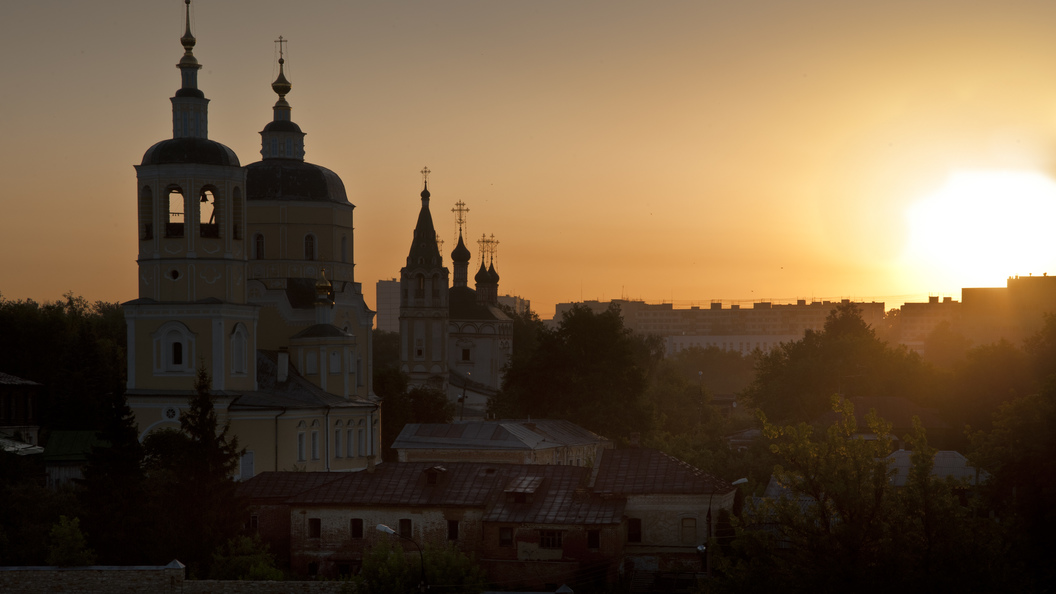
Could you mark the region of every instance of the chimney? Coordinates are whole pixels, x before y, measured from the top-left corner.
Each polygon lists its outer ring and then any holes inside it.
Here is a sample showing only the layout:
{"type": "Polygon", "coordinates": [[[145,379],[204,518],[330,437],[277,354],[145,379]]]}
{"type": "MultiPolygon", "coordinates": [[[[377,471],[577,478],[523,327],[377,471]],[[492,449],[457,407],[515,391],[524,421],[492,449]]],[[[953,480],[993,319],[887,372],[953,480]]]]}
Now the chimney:
{"type": "Polygon", "coordinates": [[[287,347],[281,347],[278,354],[277,371],[277,380],[280,384],[286,382],[288,378],[289,364],[289,355],[287,347]]]}

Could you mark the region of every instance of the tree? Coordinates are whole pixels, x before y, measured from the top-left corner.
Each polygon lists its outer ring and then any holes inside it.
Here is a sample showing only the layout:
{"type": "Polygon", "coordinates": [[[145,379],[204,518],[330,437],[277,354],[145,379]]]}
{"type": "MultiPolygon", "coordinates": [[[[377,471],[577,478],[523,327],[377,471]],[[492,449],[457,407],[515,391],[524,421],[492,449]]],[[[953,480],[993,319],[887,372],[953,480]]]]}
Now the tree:
{"type": "Polygon", "coordinates": [[[83,479],[78,482],[78,496],[84,510],[85,525],[101,561],[111,565],[145,564],[151,560],[146,557],[150,538],[146,475],[143,467],[144,449],[140,442],[134,416],[122,392],[110,395],[104,417],[104,425],[99,435],[101,443],[93,448],[89,455],[83,479]],[[116,517],[122,518],[121,522],[113,522],[116,517]]]}
{"type": "MultiPolygon", "coordinates": [[[[382,414],[382,433],[384,440],[382,447],[383,459],[387,461],[395,461],[398,455],[392,448],[392,444],[407,423],[449,423],[453,418],[455,406],[442,391],[424,386],[418,386],[405,391],[389,391],[383,395],[381,404],[382,414]]],[[[393,380],[394,384],[400,383],[393,380]]]]}
{"type": "Polygon", "coordinates": [[[236,437],[228,435],[229,425],[219,426],[210,390],[210,378],[204,367],[199,367],[194,387],[195,393],[180,420],[183,439],[171,433],[159,440],[165,447],[162,455],[157,455],[156,443],[150,443],[153,493],[160,512],[160,542],[167,547],[162,554],[170,558],[178,558],[187,564],[190,575],[208,576],[214,553],[226,542],[240,532],[243,516],[243,502],[236,497],[234,477],[241,454],[236,437]]]}
{"type": "Polygon", "coordinates": [[[64,514],[52,527],[50,531],[50,541],[47,560],[48,565],[65,566],[86,566],[93,565],[95,561],[95,556],[93,551],[87,547],[86,539],[80,528],[79,518],[68,519],[64,514]]]}
{"type": "Polygon", "coordinates": [[[624,326],[618,304],[599,314],[578,304],[565,313],[557,330],[537,328],[538,346],[528,357],[515,359],[508,367],[501,393],[490,403],[490,412],[503,417],[563,418],[614,439],[625,440],[633,433],[644,433],[652,427],[653,413],[644,393],[651,373],[662,356],[662,345],[658,339],[636,335],[624,326]]]}
{"type": "Polygon", "coordinates": [[[837,306],[829,315],[821,333],[808,331],[802,340],[783,344],[757,359],[755,379],[744,393],[749,402],[763,411],[769,418],[779,421],[810,421],[826,411],[829,395],[836,393],[847,397],[864,396],[903,396],[922,403],[930,399],[935,391],[936,378],[933,372],[917,355],[902,348],[893,348],[880,341],[862,319],[857,305],[846,303],[837,306]]]}
{"type": "Polygon", "coordinates": [[[860,434],[851,403],[835,395],[830,401],[840,419],[822,430],[803,423],[781,427],[764,421],[764,432],[777,459],[772,481],[785,492],[746,509],[737,538],[715,564],[719,570],[718,591],[763,591],[769,589],[806,592],[846,590],[860,592],[923,591],[937,590],[978,591],[1018,590],[1020,586],[1002,525],[981,514],[967,496],[964,482],[932,476],[935,450],[929,446],[918,418],[914,424],[914,434],[904,438],[914,450],[907,486],[897,490],[892,484],[888,460],[891,426],[871,411],[867,418],[869,439],[860,434]]]}
{"type": "Polygon", "coordinates": [[[259,535],[250,536],[240,535],[229,540],[218,550],[214,554],[209,576],[213,580],[258,580],[281,581],[284,577],[283,572],[275,566],[275,557],[270,552],[266,543],[262,541],[259,535]]]}
{"type": "Polygon", "coordinates": [[[453,546],[425,548],[420,559],[417,550],[407,552],[392,542],[384,541],[373,546],[364,557],[361,571],[354,579],[358,591],[374,594],[401,594],[417,591],[421,572],[420,564],[424,564],[425,582],[432,589],[472,594],[484,591],[487,585],[484,572],[471,558],[453,546]]]}

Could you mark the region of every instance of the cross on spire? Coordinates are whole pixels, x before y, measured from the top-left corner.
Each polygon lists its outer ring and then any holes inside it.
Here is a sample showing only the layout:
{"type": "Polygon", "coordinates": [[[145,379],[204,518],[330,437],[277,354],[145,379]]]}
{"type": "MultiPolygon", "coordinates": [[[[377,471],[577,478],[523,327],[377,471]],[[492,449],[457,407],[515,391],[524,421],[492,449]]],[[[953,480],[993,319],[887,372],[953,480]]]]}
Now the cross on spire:
{"type": "Polygon", "coordinates": [[[456,222],[458,225],[461,233],[462,228],[466,221],[466,217],[465,216],[470,210],[463,201],[459,200],[451,211],[456,214],[456,222]]]}
{"type": "Polygon", "coordinates": [[[423,183],[427,183],[428,179],[428,177],[431,172],[428,168],[429,167],[423,167],[423,168],[420,173],[422,174],[423,178],[423,183]]]}
{"type": "Polygon", "coordinates": [[[283,44],[288,43],[288,40],[284,39],[281,34],[276,41],[275,39],[275,43],[278,44],[279,52],[279,61],[281,65],[284,61],[284,51],[283,44]]]}

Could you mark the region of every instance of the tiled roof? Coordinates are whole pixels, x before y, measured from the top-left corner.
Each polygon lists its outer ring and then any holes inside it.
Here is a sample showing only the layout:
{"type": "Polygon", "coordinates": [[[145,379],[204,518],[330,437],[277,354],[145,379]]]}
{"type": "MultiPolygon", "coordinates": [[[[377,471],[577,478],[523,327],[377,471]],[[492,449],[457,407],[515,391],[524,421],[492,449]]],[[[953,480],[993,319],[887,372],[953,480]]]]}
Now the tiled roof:
{"type": "MultiPolygon", "coordinates": [[[[977,485],[989,476],[986,472],[969,465],[966,457],[955,451],[937,451],[934,456],[931,475],[940,479],[951,477],[958,479],[968,479],[970,485],[977,485]]],[[[892,484],[897,487],[905,487],[912,464],[911,458],[914,452],[903,450],[891,453],[887,458],[890,462],[890,468],[896,472],[891,480],[892,484]]]]}
{"type": "Polygon", "coordinates": [[[264,500],[283,501],[299,493],[339,479],[343,476],[342,474],[319,472],[301,472],[280,471],[276,472],[263,472],[248,480],[237,484],[236,491],[239,496],[255,500],[259,503],[264,500]]]}
{"type": "Polygon", "coordinates": [[[257,351],[257,364],[258,390],[239,394],[230,405],[231,410],[262,408],[331,408],[344,408],[362,406],[373,407],[377,404],[361,400],[348,400],[319,388],[298,374],[294,366],[290,365],[286,382],[277,382],[277,353],[273,351],[262,351],[257,351]]]}
{"type": "Polygon", "coordinates": [[[728,482],[694,467],[682,461],[656,450],[641,448],[624,449],[603,451],[593,488],[595,493],[624,495],[657,494],[695,494],[728,493],[735,488],[728,482]]]}
{"type": "Polygon", "coordinates": [[[621,522],[625,504],[623,498],[604,498],[590,493],[587,484],[590,472],[589,468],[569,466],[469,463],[445,463],[442,467],[431,463],[389,463],[380,465],[372,472],[367,471],[345,474],[323,473],[263,473],[239,487],[239,493],[258,502],[283,500],[290,505],[317,506],[399,506],[422,507],[472,507],[484,510],[484,520],[496,522],[555,524],[611,524],[621,522]],[[507,499],[506,491],[512,486],[515,492],[531,493],[530,499],[520,504],[507,499]],[[435,484],[430,484],[429,474],[435,475],[435,484]]]}
{"type": "Polygon", "coordinates": [[[42,385],[38,383],[30,380],[23,379],[13,375],[2,372],[0,372],[0,385],[42,385]]]}
{"type": "Polygon", "coordinates": [[[393,444],[393,449],[443,449],[534,450],[568,446],[586,445],[594,443],[607,444],[608,440],[565,420],[547,420],[474,421],[448,424],[407,424],[393,444]]]}

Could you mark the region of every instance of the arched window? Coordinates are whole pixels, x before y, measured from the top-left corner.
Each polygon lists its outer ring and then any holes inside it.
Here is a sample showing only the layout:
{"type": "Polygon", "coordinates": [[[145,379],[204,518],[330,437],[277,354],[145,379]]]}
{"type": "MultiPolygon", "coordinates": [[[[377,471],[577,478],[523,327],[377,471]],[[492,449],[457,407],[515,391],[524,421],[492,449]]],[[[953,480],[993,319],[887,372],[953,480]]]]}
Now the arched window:
{"type": "Polygon", "coordinates": [[[193,373],[193,368],[195,341],[194,334],[181,322],[171,321],[161,326],[152,336],[154,347],[154,374],[169,374],[188,375],[193,373]]]}
{"type": "Polygon", "coordinates": [[[347,263],[347,236],[342,235],[341,240],[341,263],[347,263]]]}
{"type": "Polygon", "coordinates": [[[207,187],[202,190],[199,200],[199,233],[201,237],[212,238],[220,238],[220,226],[218,218],[219,211],[216,200],[216,194],[211,187],[207,187]]]}
{"type": "Polygon", "coordinates": [[[248,333],[244,325],[240,323],[235,326],[231,336],[231,373],[237,375],[246,375],[248,372],[247,349],[248,341],[248,333]]]}
{"type": "Polygon", "coordinates": [[[241,191],[239,187],[235,187],[232,192],[232,211],[233,223],[232,227],[233,239],[242,240],[243,212],[243,203],[241,195],[241,191]]]}
{"type": "Polygon", "coordinates": [[[177,186],[171,186],[167,189],[168,195],[168,212],[166,222],[165,236],[172,238],[184,237],[185,213],[185,201],[182,189],[177,186]]]}
{"type": "Polygon", "coordinates": [[[315,260],[316,253],[315,236],[311,234],[305,235],[304,244],[304,260],[315,260]]]}
{"type": "Polygon", "coordinates": [[[253,246],[253,259],[264,259],[265,253],[265,239],[263,233],[258,233],[254,235],[253,246]]]}
{"type": "Polygon", "coordinates": [[[141,240],[149,240],[153,238],[153,225],[154,221],[153,216],[154,209],[152,191],[149,186],[144,186],[140,192],[139,215],[140,223],[142,231],[141,234],[141,240]]]}

